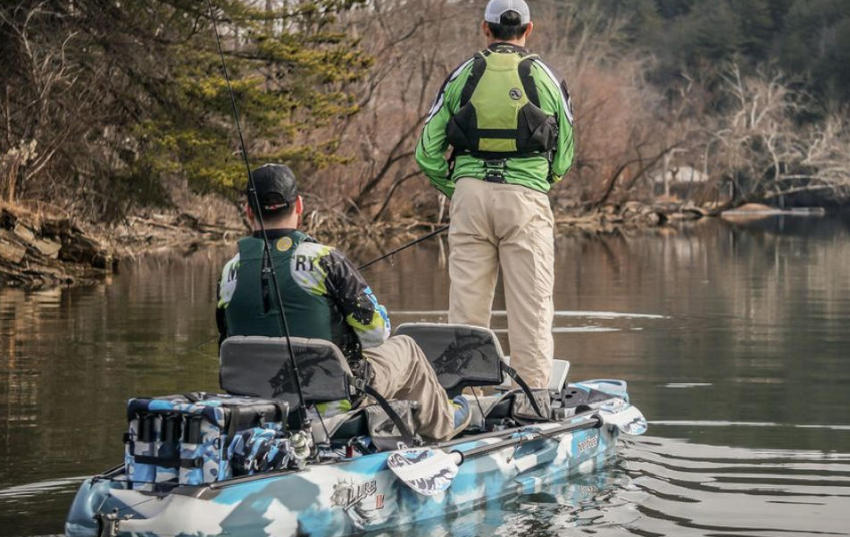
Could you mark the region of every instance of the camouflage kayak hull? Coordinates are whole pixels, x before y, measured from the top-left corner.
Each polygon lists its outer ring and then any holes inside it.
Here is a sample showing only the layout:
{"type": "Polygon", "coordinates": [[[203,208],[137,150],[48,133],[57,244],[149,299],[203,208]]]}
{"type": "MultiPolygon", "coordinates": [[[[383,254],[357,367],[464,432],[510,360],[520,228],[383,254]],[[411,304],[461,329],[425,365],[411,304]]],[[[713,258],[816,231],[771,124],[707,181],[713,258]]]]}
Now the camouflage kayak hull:
{"type": "Polygon", "coordinates": [[[574,475],[593,472],[615,454],[618,431],[615,427],[586,428],[547,436],[545,432],[584,417],[576,416],[562,422],[549,422],[522,429],[508,430],[496,436],[465,438],[461,441],[443,445],[443,449],[464,451],[528,434],[529,430],[542,434],[526,442],[465,459],[448,490],[433,497],[419,495],[404,484],[386,467],[390,451],[331,463],[310,465],[299,471],[262,474],[207,485],[178,488],[167,494],[154,494],[128,489],[121,469],[85,480],[71,507],[65,529],[67,536],[127,535],[150,536],[229,536],[342,536],[448,517],[512,496],[543,491],[548,486],[574,475]]]}

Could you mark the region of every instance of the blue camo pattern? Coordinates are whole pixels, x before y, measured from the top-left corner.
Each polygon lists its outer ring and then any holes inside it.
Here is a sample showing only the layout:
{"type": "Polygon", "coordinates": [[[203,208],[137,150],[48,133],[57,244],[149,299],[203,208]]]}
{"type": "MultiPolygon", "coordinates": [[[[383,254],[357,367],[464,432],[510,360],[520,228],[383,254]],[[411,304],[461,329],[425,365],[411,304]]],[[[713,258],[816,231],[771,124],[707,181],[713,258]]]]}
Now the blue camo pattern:
{"type": "MultiPolygon", "coordinates": [[[[536,439],[515,448],[507,448],[465,461],[448,491],[433,497],[419,496],[398,480],[385,464],[389,453],[376,453],[331,464],[311,465],[302,471],[272,474],[253,480],[238,480],[193,496],[172,494],[153,504],[143,491],[131,490],[121,480],[87,480],[77,494],[65,530],[69,537],[93,537],[98,532],[93,515],[116,511],[129,519],[119,522],[119,535],[224,537],[317,535],[342,536],[430,519],[445,520],[488,501],[524,493],[538,492],[571,476],[590,473],[603,466],[615,453],[617,430],[611,427],[585,429],[536,439]]],[[[500,437],[467,442],[454,447],[461,450],[498,442],[500,437]]],[[[561,423],[545,423],[534,426],[543,433],[561,423]]]]}
{"type": "MultiPolygon", "coordinates": [[[[159,413],[154,418],[154,435],[160,439],[164,414],[180,414],[186,416],[202,416],[200,423],[200,443],[190,443],[182,440],[179,445],[179,457],[184,460],[202,460],[202,467],[183,468],[178,469],[136,462],[135,455],[154,456],[168,455],[162,451],[169,449],[161,442],[143,442],[139,440],[140,423],[137,417],[130,419],[124,459],[127,478],[132,488],[141,491],[153,491],[156,484],[178,481],[179,485],[197,485],[230,479],[233,475],[229,456],[225,453],[228,442],[224,404],[235,405],[242,404],[253,405],[264,401],[253,398],[219,395],[191,403],[183,396],[172,396],[154,399],[131,399],[128,403],[129,413],[143,411],[159,413]]],[[[283,425],[271,423],[266,426],[279,431],[283,425]]]]}
{"type": "Polygon", "coordinates": [[[227,457],[235,471],[240,475],[251,475],[255,473],[273,470],[286,467],[292,455],[288,439],[282,437],[282,428],[278,425],[273,426],[257,427],[243,431],[235,435],[227,449],[227,457]]]}

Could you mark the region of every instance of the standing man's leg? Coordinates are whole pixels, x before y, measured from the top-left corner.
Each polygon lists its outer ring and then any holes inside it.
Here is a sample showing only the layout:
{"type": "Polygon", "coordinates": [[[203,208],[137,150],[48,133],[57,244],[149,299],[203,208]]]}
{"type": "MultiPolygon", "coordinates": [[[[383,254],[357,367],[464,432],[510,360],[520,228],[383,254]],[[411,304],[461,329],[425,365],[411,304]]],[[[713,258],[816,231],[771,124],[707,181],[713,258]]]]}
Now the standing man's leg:
{"type": "Polygon", "coordinates": [[[554,275],[554,221],[548,198],[545,194],[514,185],[498,185],[502,193],[493,211],[502,217],[497,224],[496,230],[500,238],[499,254],[505,291],[511,364],[532,388],[547,388],[551,372],[553,352],[552,321],[554,316],[553,297],[554,275]]]}
{"type": "Polygon", "coordinates": [[[492,232],[492,223],[489,206],[492,202],[492,185],[477,179],[467,178],[458,180],[451,204],[451,225],[449,233],[450,254],[449,259],[450,289],[449,322],[489,327],[491,311],[498,273],[498,253],[497,244],[492,232]]]}

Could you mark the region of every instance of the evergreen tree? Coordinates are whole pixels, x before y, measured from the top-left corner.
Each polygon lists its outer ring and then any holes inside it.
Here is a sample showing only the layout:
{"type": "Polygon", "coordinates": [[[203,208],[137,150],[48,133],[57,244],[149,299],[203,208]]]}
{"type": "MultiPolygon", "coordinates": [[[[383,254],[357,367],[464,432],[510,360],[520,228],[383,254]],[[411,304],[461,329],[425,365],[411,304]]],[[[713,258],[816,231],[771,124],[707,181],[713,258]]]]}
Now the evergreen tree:
{"type": "Polygon", "coordinates": [[[770,63],[780,66],[790,77],[801,81],[807,89],[822,97],[827,102],[845,102],[850,99],[850,72],[845,68],[848,64],[850,3],[845,0],[655,0],[656,15],[666,24],[651,26],[634,26],[647,29],[636,38],[661,60],[652,79],[662,84],[668,84],[685,71],[691,76],[697,76],[711,83],[719,65],[732,59],[747,71],[752,72],[763,64],[770,63]]]}
{"type": "Polygon", "coordinates": [[[778,47],[781,52],[782,65],[787,71],[802,76],[807,86],[828,100],[835,100],[845,102],[850,99],[850,73],[847,68],[850,63],[850,3],[844,0],[794,0],[785,17],[783,37],[778,47]]]}
{"type": "MultiPolygon", "coordinates": [[[[91,200],[87,209],[120,217],[129,198],[148,202],[164,199],[164,182],[181,178],[202,189],[231,187],[245,179],[230,111],[230,106],[206,1],[193,0],[153,0],[139,3],[114,0],[26,0],[0,8],[0,57],[6,69],[6,100],[1,119],[12,128],[0,142],[0,158],[17,146],[35,140],[40,155],[53,154],[36,169],[29,160],[17,168],[17,196],[91,200]]],[[[257,162],[273,160],[320,167],[334,157],[335,137],[316,138],[305,135],[357,110],[348,86],[370,66],[371,60],[358,50],[355,41],[334,25],[336,16],[360,3],[356,0],[265,1],[258,7],[240,0],[215,0],[216,15],[251,157],[257,162]]]]}

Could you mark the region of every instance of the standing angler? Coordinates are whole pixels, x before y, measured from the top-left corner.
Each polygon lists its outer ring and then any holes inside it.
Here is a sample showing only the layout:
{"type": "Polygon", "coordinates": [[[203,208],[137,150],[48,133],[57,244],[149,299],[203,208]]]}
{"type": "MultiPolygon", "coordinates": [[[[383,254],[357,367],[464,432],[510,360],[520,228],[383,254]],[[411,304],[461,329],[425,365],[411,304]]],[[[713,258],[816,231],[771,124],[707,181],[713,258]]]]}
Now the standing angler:
{"type": "Polygon", "coordinates": [[[553,349],[551,328],[553,316],[554,246],[553,218],[547,194],[552,184],[561,180],[572,164],[574,150],[571,108],[567,88],[540,59],[523,48],[534,27],[525,0],[489,0],[481,27],[489,46],[458,67],[443,84],[432,107],[416,149],[416,160],[437,190],[451,198],[449,242],[450,247],[449,268],[451,281],[449,321],[488,327],[499,267],[504,281],[512,364],[533,389],[548,387],[553,349]],[[444,153],[451,144],[451,157],[447,160],[444,153]]]}

